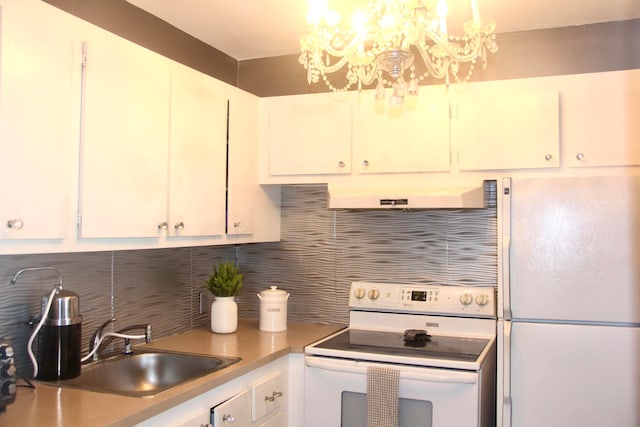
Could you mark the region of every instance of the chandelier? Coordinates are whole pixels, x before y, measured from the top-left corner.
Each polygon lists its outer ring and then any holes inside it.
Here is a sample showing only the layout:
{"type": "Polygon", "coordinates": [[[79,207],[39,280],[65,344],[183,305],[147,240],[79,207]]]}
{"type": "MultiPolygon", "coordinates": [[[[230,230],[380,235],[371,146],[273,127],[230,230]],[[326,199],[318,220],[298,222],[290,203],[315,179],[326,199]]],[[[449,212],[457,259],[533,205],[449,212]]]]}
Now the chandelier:
{"type": "Polygon", "coordinates": [[[447,26],[448,6],[446,0],[371,0],[364,11],[356,11],[352,18],[352,27],[342,27],[340,13],[329,9],[328,0],[309,0],[309,11],[306,17],[310,27],[309,33],[301,37],[301,54],[298,61],[306,68],[308,84],[323,80],[330,90],[337,92],[347,91],[356,85],[358,90],[375,83],[375,99],[383,101],[386,97],[386,88],[392,88],[389,104],[393,106],[403,105],[405,96],[417,96],[420,82],[429,76],[444,80],[447,85],[452,81],[461,83],[469,81],[478,58],[485,69],[487,52],[495,52],[499,49],[495,41],[495,21],[480,19],[478,0],[471,0],[471,20],[463,24],[463,35],[450,35],[447,26]],[[343,87],[337,87],[329,81],[328,75],[344,68],[346,79],[343,87]],[[417,64],[416,58],[421,59],[421,64],[417,64]]]}

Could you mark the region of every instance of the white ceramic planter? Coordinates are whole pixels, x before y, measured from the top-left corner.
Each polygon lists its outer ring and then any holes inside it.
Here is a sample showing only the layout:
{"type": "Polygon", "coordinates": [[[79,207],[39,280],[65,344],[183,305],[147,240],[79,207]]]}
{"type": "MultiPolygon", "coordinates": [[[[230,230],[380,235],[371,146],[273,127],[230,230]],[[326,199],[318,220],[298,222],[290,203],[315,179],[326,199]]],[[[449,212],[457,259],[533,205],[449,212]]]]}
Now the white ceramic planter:
{"type": "Polygon", "coordinates": [[[215,297],[215,299],[211,306],[211,330],[216,333],[231,333],[237,331],[238,313],[237,304],[234,297],[215,297]]]}

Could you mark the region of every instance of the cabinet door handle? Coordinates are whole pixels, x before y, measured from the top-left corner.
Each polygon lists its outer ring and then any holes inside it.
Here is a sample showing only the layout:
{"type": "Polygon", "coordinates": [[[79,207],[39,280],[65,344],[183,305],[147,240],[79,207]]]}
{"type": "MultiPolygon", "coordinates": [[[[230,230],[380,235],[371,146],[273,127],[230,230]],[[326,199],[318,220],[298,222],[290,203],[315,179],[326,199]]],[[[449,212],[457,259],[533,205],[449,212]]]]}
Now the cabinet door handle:
{"type": "Polygon", "coordinates": [[[346,165],[344,161],[338,161],[338,165],[340,168],[344,168],[346,165]]]}
{"type": "Polygon", "coordinates": [[[368,167],[369,166],[369,162],[368,160],[364,160],[363,159],[362,164],[364,167],[368,167]]]}
{"type": "Polygon", "coordinates": [[[584,155],[583,153],[579,153],[576,155],[576,159],[578,160],[582,160],[584,159],[584,155]]]}
{"type": "Polygon", "coordinates": [[[184,229],[184,224],[183,222],[179,222],[174,225],[174,227],[176,230],[180,230],[184,229]]]}
{"type": "Polygon", "coordinates": [[[8,221],[7,222],[7,228],[19,230],[23,228],[24,223],[23,220],[19,219],[12,219],[8,221]]]}
{"type": "Polygon", "coordinates": [[[264,400],[268,402],[272,402],[275,401],[276,398],[281,397],[283,396],[283,392],[277,391],[273,391],[272,395],[270,396],[265,396],[265,398],[264,400]]]}
{"type": "Polygon", "coordinates": [[[224,416],[223,414],[222,420],[223,422],[234,423],[235,421],[235,417],[230,414],[225,414],[224,416]]]}
{"type": "Polygon", "coordinates": [[[547,154],[545,157],[545,160],[548,161],[552,160],[553,156],[551,154],[547,154]]]}
{"type": "Polygon", "coordinates": [[[158,224],[158,229],[161,230],[167,230],[169,226],[167,222],[165,221],[162,222],[158,224]]]}

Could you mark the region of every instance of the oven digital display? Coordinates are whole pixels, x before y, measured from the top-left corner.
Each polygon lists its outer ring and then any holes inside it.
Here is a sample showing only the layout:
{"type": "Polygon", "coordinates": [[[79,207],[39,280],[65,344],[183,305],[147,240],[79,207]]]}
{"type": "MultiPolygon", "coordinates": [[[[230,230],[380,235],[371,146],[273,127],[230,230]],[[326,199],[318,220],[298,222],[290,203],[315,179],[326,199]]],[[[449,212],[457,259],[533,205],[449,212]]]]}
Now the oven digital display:
{"type": "Polygon", "coordinates": [[[427,292],[425,291],[412,291],[411,294],[411,300],[414,301],[427,301],[427,292]]]}

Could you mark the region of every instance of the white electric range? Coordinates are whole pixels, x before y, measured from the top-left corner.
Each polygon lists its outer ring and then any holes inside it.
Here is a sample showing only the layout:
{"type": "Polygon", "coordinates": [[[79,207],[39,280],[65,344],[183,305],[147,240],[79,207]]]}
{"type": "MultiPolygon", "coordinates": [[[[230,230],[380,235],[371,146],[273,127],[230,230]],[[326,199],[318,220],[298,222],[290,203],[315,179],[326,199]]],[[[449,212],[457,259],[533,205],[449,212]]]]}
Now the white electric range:
{"type": "Polygon", "coordinates": [[[384,367],[398,370],[400,375],[398,398],[400,427],[490,426],[495,424],[496,320],[496,299],[494,287],[435,286],[361,282],[352,282],[349,303],[350,311],[349,324],[347,328],[309,346],[305,350],[305,427],[330,426],[366,427],[368,369],[372,367],[384,367]]]}

